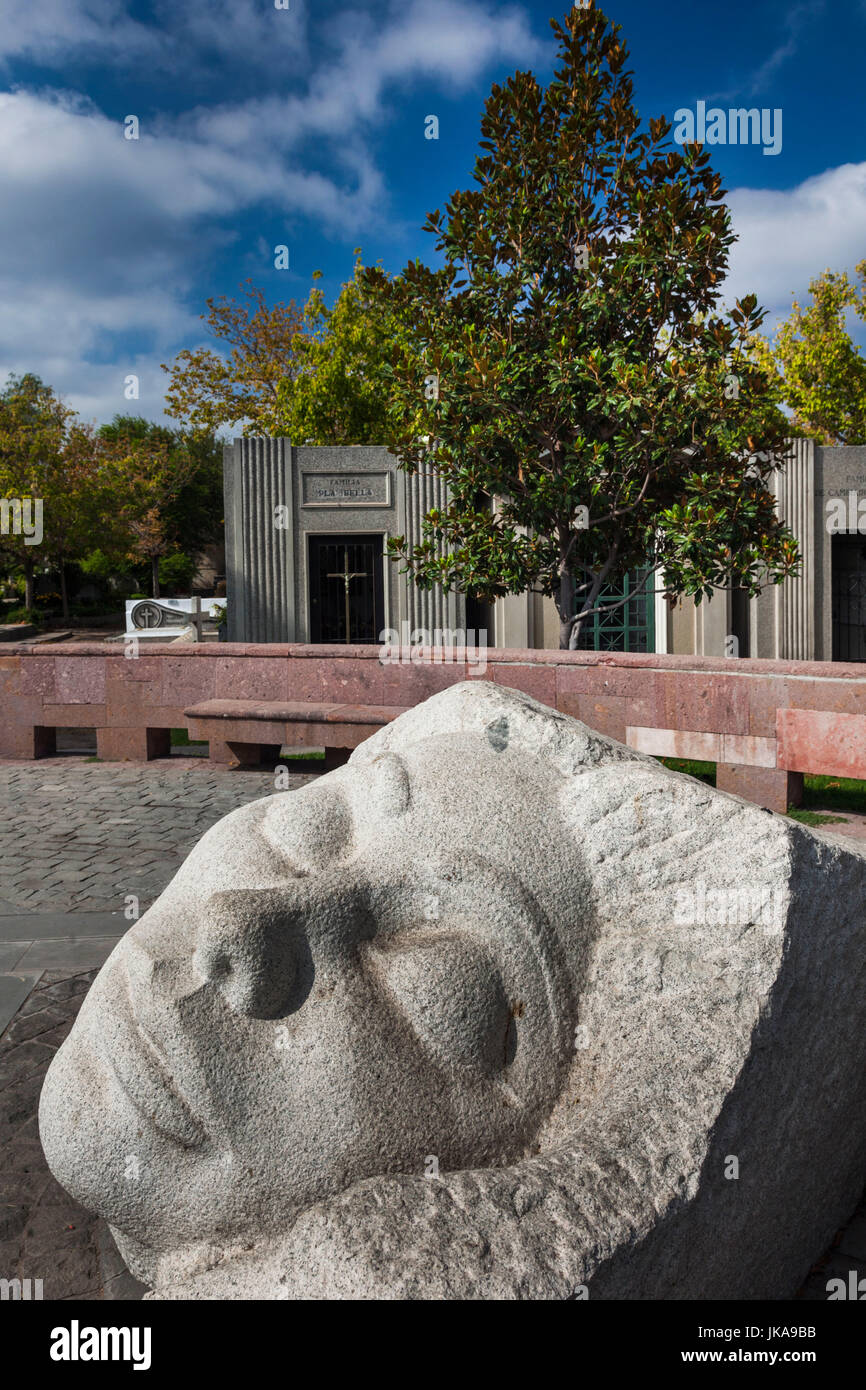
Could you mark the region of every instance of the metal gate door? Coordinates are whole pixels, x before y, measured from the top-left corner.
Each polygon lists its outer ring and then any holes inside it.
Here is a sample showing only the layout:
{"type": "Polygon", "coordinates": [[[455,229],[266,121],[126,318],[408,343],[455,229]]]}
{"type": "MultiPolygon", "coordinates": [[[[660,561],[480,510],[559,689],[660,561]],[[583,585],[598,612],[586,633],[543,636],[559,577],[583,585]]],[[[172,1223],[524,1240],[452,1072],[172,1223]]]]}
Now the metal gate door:
{"type": "Polygon", "coordinates": [[[837,535],[832,536],[832,660],[853,662],[866,661],[866,540],[858,535],[837,535]]]}
{"type": "Polygon", "coordinates": [[[309,536],[310,641],[314,643],[338,643],[379,644],[384,626],[383,577],[383,537],[366,535],[332,536],[309,536]]]}

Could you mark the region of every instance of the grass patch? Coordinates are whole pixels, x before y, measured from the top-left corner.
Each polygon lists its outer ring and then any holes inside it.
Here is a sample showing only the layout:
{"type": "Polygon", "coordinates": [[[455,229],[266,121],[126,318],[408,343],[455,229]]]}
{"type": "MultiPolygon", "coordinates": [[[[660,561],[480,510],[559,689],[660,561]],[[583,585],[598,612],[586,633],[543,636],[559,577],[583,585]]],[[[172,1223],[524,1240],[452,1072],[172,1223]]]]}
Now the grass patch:
{"type": "Polygon", "coordinates": [[[99,756],[93,755],[94,756],[89,756],[83,759],[84,762],[91,763],[97,763],[103,761],[99,756]]]}
{"type": "Polygon", "coordinates": [[[844,823],[846,817],[816,812],[805,808],[789,807],[787,813],[788,818],[792,819],[802,824],[813,827],[833,823],[844,823]]]}
{"type": "Polygon", "coordinates": [[[186,729],[172,729],[170,732],[170,747],[207,746],[207,740],[191,740],[186,729]]]}
{"type": "MultiPolygon", "coordinates": [[[[805,775],[804,780],[803,806],[789,807],[787,815],[805,825],[814,826],[844,821],[846,815],[857,814],[866,815],[866,780],[824,775],[805,775]]],[[[716,785],[716,763],[664,757],[657,760],[668,768],[694,777],[712,786],[716,785]]]]}
{"type": "Polygon", "coordinates": [[[325,761],[325,751],[321,749],[317,750],[308,750],[303,748],[299,748],[287,753],[280,753],[279,762],[289,762],[297,760],[308,761],[325,761]]]}
{"type": "Polygon", "coordinates": [[[807,775],[804,779],[804,807],[819,805],[823,810],[828,809],[851,813],[866,814],[866,780],[818,775],[807,775]]]}
{"type": "Polygon", "coordinates": [[[672,770],[691,776],[712,786],[716,786],[716,763],[704,761],[663,757],[658,759],[662,764],[672,770]]]}

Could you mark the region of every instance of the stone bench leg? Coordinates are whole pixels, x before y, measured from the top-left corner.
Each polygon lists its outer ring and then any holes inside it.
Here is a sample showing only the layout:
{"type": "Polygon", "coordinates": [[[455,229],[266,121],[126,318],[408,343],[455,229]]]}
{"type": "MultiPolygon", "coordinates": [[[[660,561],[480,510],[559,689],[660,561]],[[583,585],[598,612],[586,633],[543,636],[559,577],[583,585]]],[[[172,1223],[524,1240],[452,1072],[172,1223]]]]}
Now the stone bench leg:
{"type": "Polygon", "coordinates": [[[150,761],[158,758],[170,756],[170,728],[137,728],[107,728],[97,729],[97,756],[104,761],[150,761]]]}
{"type": "Polygon", "coordinates": [[[789,805],[800,806],[803,798],[803,774],[780,769],[718,762],[716,784],[718,789],[733,793],[756,804],[780,813],[786,812],[789,805]]]}
{"type": "Polygon", "coordinates": [[[279,757],[280,745],[237,741],[209,740],[209,752],[210,760],[223,766],[235,763],[245,766],[275,766],[279,757]]]}
{"type": "Polygon", "coordinates": [[[227,742],[212,737],[208,739],[208,758],[211,763],[221,766],[227,766],[236,760],[227,742]]]}
{"type": "Polygon", "coordinates": [[[34,759],[56,756],[56,729],[52,727],[34,726],[33,731],[33,755],[34,759]]]}

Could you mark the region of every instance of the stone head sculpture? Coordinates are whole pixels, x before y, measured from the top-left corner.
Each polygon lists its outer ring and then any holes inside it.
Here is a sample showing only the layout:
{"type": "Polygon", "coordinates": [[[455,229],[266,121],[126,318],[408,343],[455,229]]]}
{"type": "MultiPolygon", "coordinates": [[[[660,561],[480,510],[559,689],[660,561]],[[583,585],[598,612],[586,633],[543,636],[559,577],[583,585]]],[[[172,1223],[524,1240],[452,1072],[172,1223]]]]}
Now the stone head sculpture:
{"type": "Polygon", "coordinates": [[[102,969],[48,1074],[39,1110],[43,1147],[58,1181],[108,1220],[131,1269],[162,1297],[771,1296],[790,1293],[863,1184],[866,1044],[854,1026],[841,1051],[814,1015],[832,973],[866,969],[862,915],[863,864],[780,819],[671,772],[516,692],[475,681],[433,696],[359,747],[346,766],[293,793],[275,794],[230,814],[204,836],[158,901],[130,930],[102,969]],[[859,1118],[859,1143],[829,1108],[821,1068],[831,1068],[859,1118]],[[792,1196],[803,1220],[792,1233],[792,1196]]]}

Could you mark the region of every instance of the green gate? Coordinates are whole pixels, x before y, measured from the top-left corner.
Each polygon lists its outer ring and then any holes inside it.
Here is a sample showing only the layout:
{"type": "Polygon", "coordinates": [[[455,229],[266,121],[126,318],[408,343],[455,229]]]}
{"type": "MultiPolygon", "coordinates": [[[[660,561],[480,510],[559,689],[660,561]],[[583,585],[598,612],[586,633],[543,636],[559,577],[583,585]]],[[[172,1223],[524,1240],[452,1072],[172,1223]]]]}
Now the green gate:
{"type": "Polygon", "coordinates": [[[598,605],[626,600],[609,613],[595,614],[584,624],[577,647],[582,650],[652,653],[655,649],[654,613],[655,607],[654,582],[646,580],[647,569],[629,571],[617,586],[603,588],[598,599],[598,605]],[[646,588],[641,592],[641,586],[646,581],[646,588]]]}

